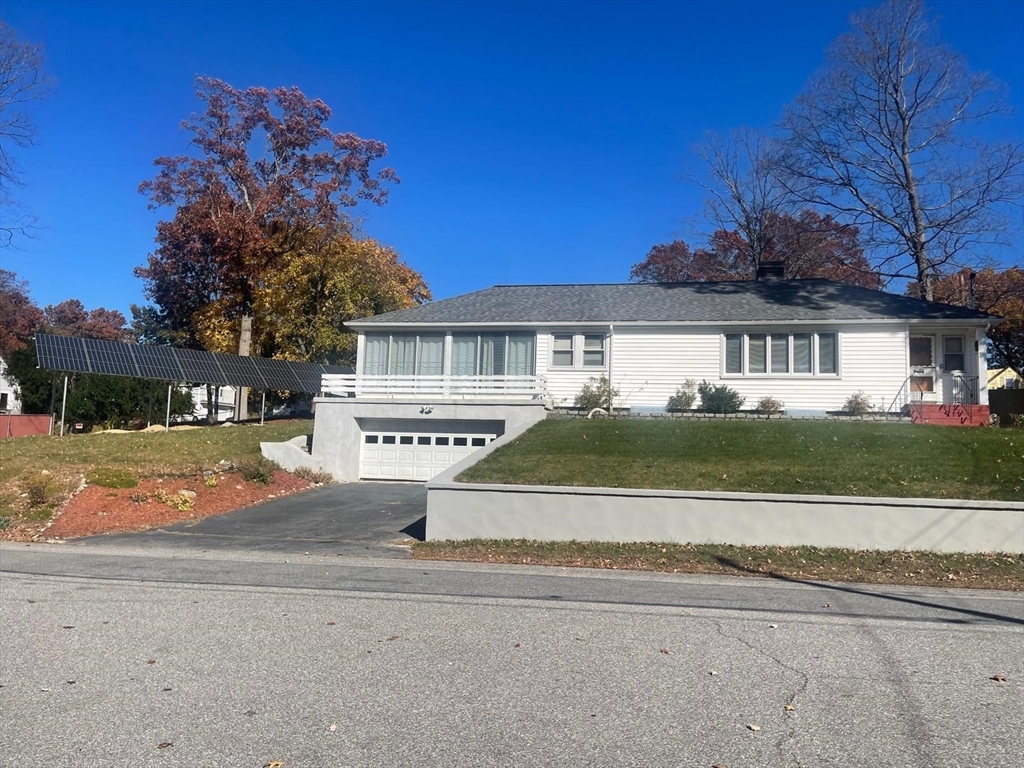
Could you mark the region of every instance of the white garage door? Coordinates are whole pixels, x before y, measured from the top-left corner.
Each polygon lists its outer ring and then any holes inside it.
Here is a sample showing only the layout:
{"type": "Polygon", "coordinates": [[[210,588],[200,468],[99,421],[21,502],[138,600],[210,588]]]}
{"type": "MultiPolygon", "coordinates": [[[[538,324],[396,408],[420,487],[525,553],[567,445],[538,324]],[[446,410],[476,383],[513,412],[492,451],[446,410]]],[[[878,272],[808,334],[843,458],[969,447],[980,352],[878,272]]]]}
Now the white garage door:
{"type": "Polygon", "coordinates": [[[399,423],[388,429],[382,423],[363,427],[361,439],[360,476],[365,479],[428,480],[462,459],[496,439],[498,430],[491,427],[490,433],[480,433],[477,429],[453,431],[426,431],[430,427],[417,424],[415,429],[401,429],[399,423]]]}

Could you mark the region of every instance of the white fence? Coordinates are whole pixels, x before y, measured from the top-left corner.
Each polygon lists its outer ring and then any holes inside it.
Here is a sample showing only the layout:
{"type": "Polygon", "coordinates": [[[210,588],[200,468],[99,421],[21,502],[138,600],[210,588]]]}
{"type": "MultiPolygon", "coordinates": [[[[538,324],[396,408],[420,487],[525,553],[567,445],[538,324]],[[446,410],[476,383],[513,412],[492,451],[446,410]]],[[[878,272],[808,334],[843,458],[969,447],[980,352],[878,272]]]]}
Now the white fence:
{"type": "Polygon", "coordinates": [[[414,396],[418,398],[459,399],[485,399],[490,398],[524,400],[543,399],[546,394],[545,379],[535,376],[455,376],[437,375],[433,376],[415,375],[405,376],[342,374],[325,374],[322,378],[322,392],[327,395],[343,397],[368,398],[390,398],[414,396]]]}

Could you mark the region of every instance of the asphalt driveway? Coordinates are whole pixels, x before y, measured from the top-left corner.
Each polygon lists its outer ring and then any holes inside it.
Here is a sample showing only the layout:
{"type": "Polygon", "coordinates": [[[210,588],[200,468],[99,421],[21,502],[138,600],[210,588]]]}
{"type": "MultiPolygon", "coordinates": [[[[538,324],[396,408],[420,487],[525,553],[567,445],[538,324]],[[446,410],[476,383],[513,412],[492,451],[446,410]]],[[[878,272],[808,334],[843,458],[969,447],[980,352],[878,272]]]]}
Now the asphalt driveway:
{"type": "Polygon", "coordinates": [[[327,486],[244,509],[194,522],[178,523],[164,528],[135,533],[98,536],[75,540],[78,545],[123,543],[134,546],[155,546],[191,550],[252,550],[269,552],[359,555],[375,557],[408,557],[408,552],[402,545],[423,537],[425,531],[426,491],[421,483],[359,482],[327,486]]]}

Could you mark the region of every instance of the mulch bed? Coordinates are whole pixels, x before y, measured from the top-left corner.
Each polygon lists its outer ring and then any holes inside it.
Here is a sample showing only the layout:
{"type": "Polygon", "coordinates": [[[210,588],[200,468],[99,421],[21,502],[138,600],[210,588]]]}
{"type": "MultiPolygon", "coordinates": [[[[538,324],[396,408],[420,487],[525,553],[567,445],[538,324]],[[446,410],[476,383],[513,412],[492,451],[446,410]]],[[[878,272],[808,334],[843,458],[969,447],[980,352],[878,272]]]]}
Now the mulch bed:
{"type": "MultiPolygon", "coordinates": [[[[314,486],[309,481],[278,470],[269,485],[244,480],[239,472],[225,472],[216,475],[218,483],[214,488],[206,486],[203,475],[185,477],[143,479],[135,488],[119,489],[90,485],[69,500],[56,517],[52,525],[43,531],[41,539],[72,538],[108,533],[143,530],[167,525],[186,520],[197,520],[232,511],[305,490],[314,486]],[[157,499],[155,495],[161,489],[173,498],[183,489],[195,492],[193,509],[183,511],[157,499]]],[[[39,535],[41,526],[19,527],[16,536],[5,537],[26,540],[39,535]]]]}

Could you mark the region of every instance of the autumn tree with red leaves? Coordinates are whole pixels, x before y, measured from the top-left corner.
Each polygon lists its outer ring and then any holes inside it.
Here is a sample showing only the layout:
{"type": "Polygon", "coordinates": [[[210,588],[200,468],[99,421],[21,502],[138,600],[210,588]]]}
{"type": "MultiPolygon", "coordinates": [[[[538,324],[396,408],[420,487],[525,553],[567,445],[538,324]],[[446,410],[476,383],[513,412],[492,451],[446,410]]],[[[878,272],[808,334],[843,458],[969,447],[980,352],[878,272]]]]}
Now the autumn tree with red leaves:
{"type": "Polygon", "coordinates": [[[755,279],[758,265],[767,262],[783,262],[785,277],[789,279],[823,278],[874,289],[881,288],[880,278],[871,268],[860,247],[856,228],[839,224],[831,217],[805,210],[794,216],[786,214],[774,215],[771,225],[759,228],[765,240],[756,249],[737,231],[717,230],[711,237],[707,248],[692,250],[682,239],[652,248],[645,260],[633,266],[629,279],[638,282],[734,281],[755,279]]]}
{"type": "Polygon", "coordinates": [[[24,348],[34,333],[43,324],[43,312],[31,301],[27,282],[21,279],[12,271],[0,269],[0,357],[7,359],[14,353],[24,348]]]}
{"type": "Polygon", "coordinates": [[[157,177],[141,184],[138,190],[149,198],[151,208],[175,207],[175,218],[158,226],[156,251],[135,274],[147,281],[147,292],[168,317],[187,315],[198,298],[184,287],[224,300],[223,311],[240,321],[239,354],[247,354],[256,295],[269,273],[280,266],[310,232],[317,231],[327,238],[348,228],[343,211],[364,201],[383,205],[388,195],[386,184],[399,181],[390,167],[374,173],[371,166],[387,154],[384,143],[360,138],[352,133],[335,133],[326,126],[332,111],[322,100],[308,98],[296,87],[237,89],[216,78],[198,77],[196,95],[206,108],[181,124],[190,135],[194,154],[156,159],[157,177]],[[196,283],[178,282],[182,290],[164,294],[158,286],[160,274],[195,275],[196,283]]]}

